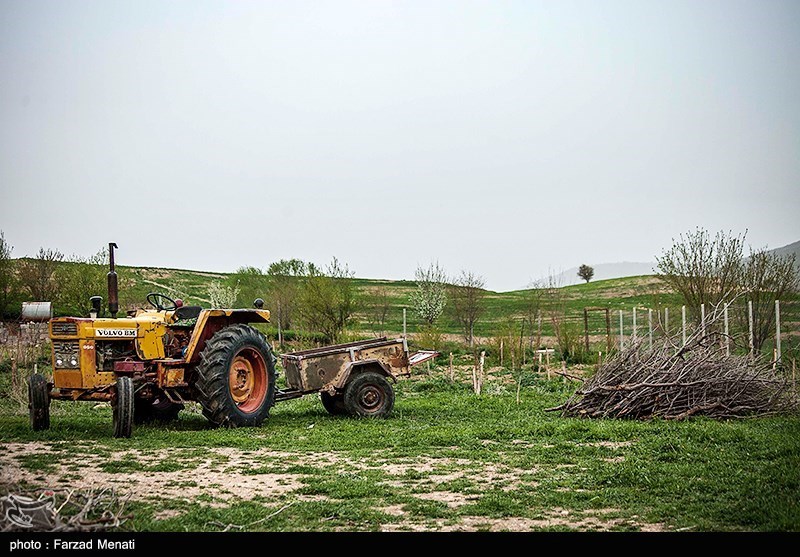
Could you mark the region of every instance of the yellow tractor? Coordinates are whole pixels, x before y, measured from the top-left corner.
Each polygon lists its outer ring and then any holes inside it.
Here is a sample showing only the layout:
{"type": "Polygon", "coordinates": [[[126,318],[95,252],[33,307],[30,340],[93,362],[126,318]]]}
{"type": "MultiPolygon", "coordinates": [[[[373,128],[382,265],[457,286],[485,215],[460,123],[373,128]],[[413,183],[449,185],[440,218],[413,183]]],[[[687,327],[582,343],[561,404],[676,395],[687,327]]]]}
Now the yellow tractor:
{"type": "Polygon", "coordinates": [[[34,430],[48,429],[50,424],[49,406],[52,399],[80,401],[108,401],[113,407],[114,437],[130,437],[134,424],[157,419],[174,419],[187,401],[198,401],[206,418],[214,424],[227,427],[258,426],[267,418],[276,396],[275,375],[276,358],[264,335],[249,324],[268,322],[270,314],[259,297],[254,303],[255,309],[208,309],[187,305],[162,293],[151,292],[146,298],[151,307],[127,312],[127,316],[118,318],[118,291],[114,260],[115,243],[109,245],[110,269],[108,276],[109,317],[101,317],[102,297],[92,296],[89,317],[60,317],[49,320],[49,334],[52,344],[53,383],[48,382],[40,373],[29,378],[29,404],[31,423],[34,430]]]}

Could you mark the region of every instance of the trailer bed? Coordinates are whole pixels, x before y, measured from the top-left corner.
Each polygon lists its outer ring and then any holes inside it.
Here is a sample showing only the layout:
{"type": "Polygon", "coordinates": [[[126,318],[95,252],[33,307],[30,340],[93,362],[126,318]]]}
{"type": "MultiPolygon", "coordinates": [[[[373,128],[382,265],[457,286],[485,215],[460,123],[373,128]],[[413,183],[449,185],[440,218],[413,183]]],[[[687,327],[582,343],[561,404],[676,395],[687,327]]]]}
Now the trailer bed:
{"type": "Polygon", "coordinates": [[[399,376],[410,376],[411,367],[435,357],[439,353],[434,351],[419,351],[409,355],[407,340],[403,338],[388,339],[386,336],[374,339],[346,343],[293,352],[281,355],[288,389],[278,392],[276,400],[285,400],[298,397],[311,392],[324,391],[331,393],[343,389],[350,375],[354,370],[371,369],[394,379],[399,376]]]}

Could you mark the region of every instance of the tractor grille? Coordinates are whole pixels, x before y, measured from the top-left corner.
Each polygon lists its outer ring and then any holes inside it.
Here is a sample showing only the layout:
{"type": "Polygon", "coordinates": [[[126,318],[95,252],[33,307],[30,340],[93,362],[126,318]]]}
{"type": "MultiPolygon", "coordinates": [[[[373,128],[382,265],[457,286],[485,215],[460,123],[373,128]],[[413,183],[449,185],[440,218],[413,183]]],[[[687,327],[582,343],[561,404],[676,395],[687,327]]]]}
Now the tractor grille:
{"type": "Polygon", "coordinates": [[[79,342],[65,341],[53,341],[53,352],[55,369],[80,369],[80,349],[79,342]]]}
{"type": "Polygon", "coordinates": [[[77,323],[71,322],[52,322],[51,327],[51,334],[54,336],[77,336],[77,323]]]}

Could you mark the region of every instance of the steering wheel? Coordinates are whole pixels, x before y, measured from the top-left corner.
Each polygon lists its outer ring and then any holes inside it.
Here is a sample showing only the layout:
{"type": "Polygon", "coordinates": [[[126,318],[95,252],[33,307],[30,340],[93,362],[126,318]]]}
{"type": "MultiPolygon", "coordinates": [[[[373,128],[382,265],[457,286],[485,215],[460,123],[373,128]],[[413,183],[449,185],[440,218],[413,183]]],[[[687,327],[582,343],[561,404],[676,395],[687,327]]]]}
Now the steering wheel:
{"type": "Polygon", "coordinates": [[[155,292],[150,292],[146,297],[147,302],[154,306],[157,310],[162,311],[169,311],[176,310],[178,306],[177,305],[174,300],[164,294],[155,292]],[[169,305],[164,305],[164,302],[168,302],[169,305]]]}

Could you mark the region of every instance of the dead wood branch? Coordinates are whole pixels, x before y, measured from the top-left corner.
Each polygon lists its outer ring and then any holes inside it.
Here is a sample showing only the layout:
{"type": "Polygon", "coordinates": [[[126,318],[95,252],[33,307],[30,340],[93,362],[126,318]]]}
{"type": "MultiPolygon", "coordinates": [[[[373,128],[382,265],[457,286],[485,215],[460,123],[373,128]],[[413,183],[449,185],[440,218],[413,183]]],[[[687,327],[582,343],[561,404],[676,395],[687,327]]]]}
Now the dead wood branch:
{"type": "Polygon", "coordinates": [[[120,499],[113,489],[106,488],[98,489],[92,488],[80,491],[72,489],[26,491],[15,489],[0,497],[0,531],[75,532],[90,532],[117,528],[133,516],[123,513],[127,498],[120,499]]]}
{"type": "Polygon", "coordinates": [[[778,369],[774,369],[771,360],[744,355],[727,356],[721,334],[713,328],[716,310],[706,324],[705,331],[698,331],[682,346],[678,339],[668,337],[650,350],[642,341],[613,356],[562,405],[547,410],[559,411],[565,416],[600,418],[620,418],[681,420],[700,415],[721,419],[794,413],[800,411],[800,400],[789,375],[778,369]]]}

